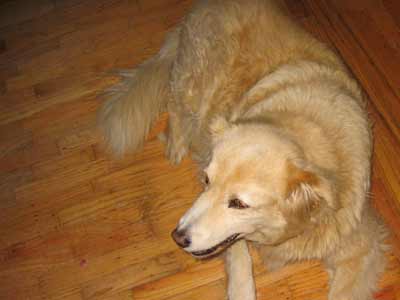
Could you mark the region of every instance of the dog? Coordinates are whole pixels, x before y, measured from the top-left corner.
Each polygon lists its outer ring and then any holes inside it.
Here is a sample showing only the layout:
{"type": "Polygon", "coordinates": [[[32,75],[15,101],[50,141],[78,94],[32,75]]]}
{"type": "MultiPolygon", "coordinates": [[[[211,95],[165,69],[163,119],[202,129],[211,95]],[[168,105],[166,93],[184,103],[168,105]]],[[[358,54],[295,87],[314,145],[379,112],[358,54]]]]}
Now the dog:
{"type": "Polygon", "coordinates": [[[384,270],[385,262],[384,254],[386,230],[369,203],[372,138],[363,92],[342,61],[335,53],[304,30],[291,19],[282,2],[269,0],[208,0],[198,2],[182,22],[168,35],[160,52],[136,68],[120,73],[125,79],[101,109],[99,120],[106,142],[114,153],[119,155],[140,149],[153,123],[162,112],[169,112],[168,131],[163,138],[166,144],[166,156],[174,163],[179,163],[189,152],[204,173],[204,191],[181,219],[171,236],[179,246],[198,259],[216,255],[226,250],[226,258],[228,281],[228,296],[230,300],[254,300],[256,296],[251,260],[246,242],[254,243],[269,270],[275,270],[289,263],[301,260],[320,259],[325,265],[330,279],[329,300],[371,300],[379,274],[384,270]]]}

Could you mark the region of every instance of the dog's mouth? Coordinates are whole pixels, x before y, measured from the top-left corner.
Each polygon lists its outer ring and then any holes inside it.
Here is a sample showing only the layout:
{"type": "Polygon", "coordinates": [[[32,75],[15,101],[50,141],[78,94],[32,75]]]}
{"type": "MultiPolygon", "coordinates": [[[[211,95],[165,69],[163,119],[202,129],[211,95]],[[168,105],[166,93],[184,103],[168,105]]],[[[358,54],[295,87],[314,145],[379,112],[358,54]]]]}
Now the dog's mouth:
{"type": "Polygon", "coordinates": [[[237,233],[230,236],[229,237],[218,244],[208,249],[199,251],[195,251],[191,252],[192,255],[199,258],[204,258],[218,253],[232,244],[237,240],[240,234],[238,233],[237,233]],[[216,252],[218,251],[216,250],[222,250],[220,251],[216,252]]]}

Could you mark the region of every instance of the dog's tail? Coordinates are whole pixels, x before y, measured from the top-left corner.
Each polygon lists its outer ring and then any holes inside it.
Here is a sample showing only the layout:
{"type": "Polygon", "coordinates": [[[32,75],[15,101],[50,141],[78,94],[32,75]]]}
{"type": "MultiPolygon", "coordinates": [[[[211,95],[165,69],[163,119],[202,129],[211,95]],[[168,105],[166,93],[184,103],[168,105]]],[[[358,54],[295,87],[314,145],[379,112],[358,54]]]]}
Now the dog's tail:
{"type": "Polygon", "coordinates": [[[98,122],[104,136],[105,142],[109,149],[117,156],[121,156],[127,152],[138,150],[143,144],[154,121],[156,120],[160,113],[166,110],[166,105],[170,96],[169,79],[170,70],[177,51],[178,37],[177,33],[173,32],[168,37],[163,47],[158,54],[135,69],[122,71],[118,73],[124,79],[121,83],[109,90],[111,98],[105,102],[98,115],[98,122]]]}

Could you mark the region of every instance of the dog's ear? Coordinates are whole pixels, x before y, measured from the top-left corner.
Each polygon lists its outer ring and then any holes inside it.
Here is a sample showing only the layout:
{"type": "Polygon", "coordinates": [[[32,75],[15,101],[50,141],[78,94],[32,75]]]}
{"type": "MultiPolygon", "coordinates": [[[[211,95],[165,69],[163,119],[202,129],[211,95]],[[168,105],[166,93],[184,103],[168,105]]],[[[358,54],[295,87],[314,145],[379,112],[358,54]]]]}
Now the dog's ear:
{"type": "Polygon", "coordinates": [[[335,200],[333,184],[332,180],[330,179],[319,170],[315,168],[309,167],[306,168],[298,166],[291,162],[289,162],[287,166],[287,179],[285,193],[285,200],[283,204],[286,208],[293,212],[302,216],[309,216],[319,210],[323,205],[327,205],[335,209],[335,200]]]}
{"type": "Polygon", "coordinates": [[[233,125],[227,121],[224,117],[220,116],[218,116],[211,121],[210,127],[210,131],[213,142],[215,143],[226,131],[227,130],[233,127],[233,125]]]}

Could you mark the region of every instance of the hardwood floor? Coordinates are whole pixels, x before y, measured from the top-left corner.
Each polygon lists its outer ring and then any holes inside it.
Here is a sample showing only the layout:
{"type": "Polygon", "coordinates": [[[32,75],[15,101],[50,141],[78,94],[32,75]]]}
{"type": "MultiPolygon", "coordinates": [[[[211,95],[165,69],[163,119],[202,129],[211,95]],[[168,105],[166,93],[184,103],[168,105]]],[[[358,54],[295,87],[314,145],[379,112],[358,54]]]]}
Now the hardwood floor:
{"type": "MultiPolygon", "coordinates": [[[[163,146],[155,137],[165,126],[166,116],[156,125],[143,151],[119,161],[113,160],[102,150],[99,135],[96,131],[96,111],[102,103],[97,94],[118,80],[110,72],[115,69],[133,67],[157,52],[167,31],[177,23],[188,10],[192,2],[188,0],[67,0],[2,1],[0,5],[0,299],[58,299],[173,300],[199,299],[219,300],[225,298],[225,280],[222,261],[218,259],[202,262],[196,261],[178,249],[170,238],[170,232],[200,190],[194,165],[188,158],[180,166],[172,166],[163,156],[163,146]]],[[[394,233],[390,241],[393,250],[388,251],[389,265],[380,283],[381,290],[375,297],[384,300],[400,299],[400,5],[399,0],[286,0],[292,13],[306,28],[337,49],[363,85],[371,100],[369,106],[375,134],[374,167],[372,200],[394,233]]],[[[258,294],[258,300],[269,299],[279,300],[326,299],[327,277],[319,262],[306,262],[287,267],[275,273],[268,273],[260,263],[259,257],[253,252],[258,294]]]]}

